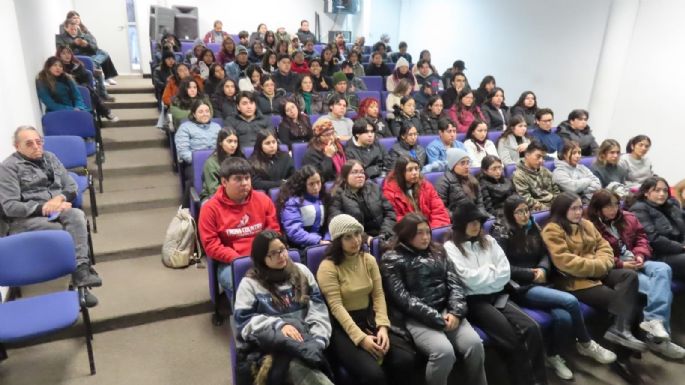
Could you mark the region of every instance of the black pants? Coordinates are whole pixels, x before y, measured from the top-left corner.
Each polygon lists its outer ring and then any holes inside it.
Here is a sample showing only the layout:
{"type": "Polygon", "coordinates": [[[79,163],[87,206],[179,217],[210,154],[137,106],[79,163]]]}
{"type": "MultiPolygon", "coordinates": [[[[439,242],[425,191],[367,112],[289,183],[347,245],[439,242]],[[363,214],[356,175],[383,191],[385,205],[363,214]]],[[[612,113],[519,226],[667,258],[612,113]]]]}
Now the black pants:
{"type": "Polygon", "coordinates": [[[501,309],[496,308],[493,303],[497,295],[467,296],[468,309],[468,319],[474,324],[483,330],[492,340],[496,349],[503,355],[506,362],[511,384],[516,385],[547,384],[542,334],[539,325],[516,305],[510,301],[501,309]]]}
{"type": "Polygon", "coordinates": [[[622,318],[629,323],[634,321],[640,308],[638,286],[639,283],[637,274],[634,270],[626,269],[612,269],[609,273],[602,281],[603,285],[600,285],[585,289],[570,292],[582,302],[593,307],[606,311],[615,316],[622,318]]]}
{"type": "Polygon", "coordinates": [[[667,264],[671,267],[673,279],[677,279],[681,280],[685,279],[685,253],[677,254],[664,256],[659,259],[654,260],[659,260],[667,264]]]}
{"type": "Polygon", "coordinates": [[[396,335],[389,333],[390,349],[384,357],[382,366],[366,351],[360,346],[355,346],[345,331],[341,328],[337,322],[333,322],[333,327],[330,348],[335,355],[337,360],[358,384],[379,385],[393,384],[408,385],[412,383],[412,377],[415,370],[415,354],[406,342],[396,335]]]}

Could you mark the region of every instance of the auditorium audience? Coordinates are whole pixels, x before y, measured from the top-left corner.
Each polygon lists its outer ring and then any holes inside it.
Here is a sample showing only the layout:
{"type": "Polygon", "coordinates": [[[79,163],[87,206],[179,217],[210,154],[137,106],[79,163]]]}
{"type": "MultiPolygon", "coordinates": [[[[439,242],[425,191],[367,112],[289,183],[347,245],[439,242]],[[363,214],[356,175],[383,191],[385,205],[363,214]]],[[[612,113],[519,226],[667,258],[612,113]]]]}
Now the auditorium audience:
{"type": "MultiPolygon", "coordinates": [[[[60,34],[56,36],[56,46],[67,46],[71,48],[74,54],[88,56],[92,58],[97,70],[102,71],[102,75],[107,83],[111,85],[116,85],[117,83],[114,79],[119,75],[113,63],[109,54],[105,51],[99,48],[96,39],[81,21],[80,16],[76,11],[71,11],[67,13],[66,19],[62,26],[63,28],[60,34]]],[[[99,75],[93,74],[97,77],[99,75]]]]}
{"type": "Polygon", "coordinates": [[[225,121],[237,115],[237,106],[236,97],[238,92],[238,88],[234,80],[225,77],[221,82],[219,82],[211,98],[215,118],[220,118],[225,121]]]}
{"type": "Polygon", "coordinates": [[[314,90],[314,82],[313,78],[310,74],[306,74],[300,77],[299,86],[295,93],[296,100],[300,111],[309,115],[314,115],[325,114],[327,111],[322,95],[314,90]]]}
{"type": "Polygon", "coordinates": [[[302,161],[302,165],[313,165],[319,172],[323,182],[333,181],[341,172],[343,166],[347,161],[343,146],[336,134],[333,124],[328,118],[321,118],[313,124],[313,136],[310,141],[302,161]]]}
{"type": "Polygon", "coordinates": [[[225,65],[235,60],[236,56],[236,45],[233,39],[231,37],[224,39],[221,43],[221,48],[217,55],[216,59],[219,64],[225,67],[225,65]]]}
{"type": "Polygon", "coordinates": [[[480,190],[485,210],[493,217],[498,217],[501,215],[504,203],[507,198],[516,193],[515,189],[511,181],[504,176],[504,169],[501,161],[496,155],[487,155],[482,160],[480,166],[479,180],[480,190]]]}
{"type": "Polygon", "coordinates": [[[458,100],[458,96],[462,91],[466,89],[470,89],[468,82],[465,75],[461,72],[456,72],[450,76],[450,87],[446,87],[442,95],[442,99],[444,103],[445,109],[450,109],[458,100]]]}
{"type": "Polygon", "coordinates": [[[593,174],[591,170],[584,165],[579,163],[581,156],[579,143],[572,141],[566,141],[561,151],[558,155],[559,159],[555,161],[555,168],[553,172],[553,182],[557,184],[562,192],[570,192],[579,195],[584,204],[588,203],[592,197],[594,193],[602,188],[600,180],[593,174]]]}
{"type": "Polygon", "coordinates": [[[525,91],[521,93],[519,98],[512,108],[510,112],[511,116],[519,115],[523,116],[526,122],[527,126],[534,127],[536,120],[536,113],[540,110],[537,104],[537,98],[535,94],[531,91],[525,91]]]}
{"type": "MultiPolygon", "coordinates": [[[[246,47],[242,44],[237,46],[235,56],[235,60],[226,64],[224,68],[226,75],[232,79],[237,82],[242,78],[247,76],[246,69],[247,71],[249,65],[251,64],[248,58],[248,51],[246,47]]],[[[247,79],[252,79],[249,75],[247,79]]]]}
{"type": "Polygon", "coordinates": [[[362,118],[356,120],[353,125],[352,132],[353,136],[348,140],[344,148],[347,158],[359,160],[363,164],[366,174],[369,179],[373,179],[385,176],[386,172],[385,168],[384,161],[386,155],[385,150],[381,144],[375,140],[375,128],[366,119],[362,118]]]}
{"type": "Polygon", "coordinates": [[[439,95],[432,95],[426,102],[424,109],[420,114],[423,135],[434,135],[439,134],[439,120],[444,117],[447,117],[443,114],[444,104],[439,95]]]}
{"type": "Polygon", "coordinates": [[[409,87],[413,90],[417,82],[413,74],[409,68],[409,63],[404,57],[400,57],[396,63],[392,75],[387,77],[386,82],[386,91],[392,92],[398,84],[400,80],[405,79],[409,82],[409,87]]]}
{"type": "Polygon", "coordinates": [[[298,143],[309,142],[312,137],[312,127],[310,119],[306,114],[301,112],[293,97],[287,97],[281,105],[279,110],[282,120],[278,128],[278,135],[280,143],[286,145],[292,150],[292,143],[298,143]]]}
{"type": "Polygon", "coordinates": [[[332,90],[333,86],[332,84],[332,80],[329,75],[327,75],[322,72],[323,70],[321,58],[316,57],[310,60],[309,67],[313,82],[314,86],[314,90],[317,92],[326,92],[332,90]]]}
{"type": "Polygon", "coordinates": [[[406,97],[411,98],[411,93],[412,89],[410,83],[405,79],[401,79],[397,85],[392,92],[388,92],[386,99],[385,106],[387,114],[386,113],[387,119],[391,122],[395,117],[395,106],[400,106],[402,98],[406,97]]]}
{"type": "Polygon", "coordinates": [[[191,112],[191,108],[196,101],[201,101],[209,107],[210,114],[209,118],[211,119],[213,112],[211,103],[208,96],[203,93],[198,84],[193,78],[185,78],[179,85],[178,93],[176,95],[172,100],[171,105],[169,109],[175,130],[178,130],[184,119],[189,119],[191,112]]]}
{"type": "Polygon", "coordinates": [[[64,72],[63,65],[59,58],[54,56],[48,58],[45,62],[42,70],[38,73],[36,81],[37,93],[41,103],[45,104],[46,113],[63,110],[71,110],[90,111],[85,104],[75,82],[72,77],[64,72]]]}
{"type": "Polygon", "coordinates": [[[374,126],[376,135],[377,137],[381,138],[394,137],[388,123],[384,118],[381,112],[380,104],[378,100],[374,98],[366,98],[361,101],[357,115],[357,119],[365,118],[370,123],[374,126]]]}
{"type": "Polygon", "coordinates": [[[202,182],[202,189],[200,196],[202,203],[215,194],[221,183],[219,174],[220,170],[220,166],[225,159],[231,157],[239,157],[244,158],[235,129],[228,127],[224,127],[218,133],[216,140],[216,146],[213,152],[207,159],[203,167],[202,182]]]}
{"type": "Polygon", "coordinates": [[[547,108],[541,108],[535,114],[535,124],[530,131],[530,137],[542,144],[547,154],[547,158],[556,158],[558,153],[561,152],[564,142],[564,140],[557,133],[553,131],[553,125],[554,115],[552,110],[547,108]]]}
{"type": "Polygon", "coordinates": [[[371,55],[371,61],[365,69],[366,76],[389,76],[393,73],[389,68],[384,62],[383,53],[376,51],[371,55]]]}
{"type": "Polygon", "coordinates": [[[422,169],[427,163],[427,157],[425,149],[418,143],[418,130],[412,125],[410,121],[405,121],[400,128],[397,138],[397,142],[394,143],[385,158],[385,167],[387,171],[394,168],[395,160],[401,156],[407,156],[417,160],[422,169]]]}
{"type": "Polygon", "coordinates": [[[449,148],[446,154],[446,168],[443,175],[438,181],[436,185],[436,190],[442,201],[449,211],[453,213],[456,208],[466,202],[470,202],[476,205],[480,210],[485,211],[478,181],[470,172],[471,160],[466,151],[462,148],[449,148]]]}
{"type": "Polygon", "coordinates": [[[485,118],[477,104],[474,103],[474,94],[470,89],[464,88],[462,92],[459,93],[455,102],[448,110],[449,117],[457,124],[457,129],[458,133],[465,133],[473,121],[477,119],[485,121],[485,118]]]}
{"type": "Polygon", "coordinates": [[[482,161],[486,156],[491,155],[498,156],[498,153],[494,143],[488,139],[488,124],[479,120],[474,120],[469,127],[464,138],[464,147],[471,159],[474,165],[480,165],[482,161]]]}
{"type": "Polygon", "coordinates": [[[529,136],[527,133],[527,126],[523,117],[519,115],[510,118],[507,127],[497,141],[497,152],[504,165],[517,164],[523,159],[525,152],[531,141],[529,136]]]}
{"type": "Polygon", "coordinates": [[[505,98],[503,88],[495,87],[488,96],[481,109],[486,121],[489,122],[489,129],[496,131],[505,131],[508,127],[509,122],[512,116],[510,113],[509,109],[504,102],[505,98]]]}
{"type": "Polygon", "coordinates": [[[496,81],[493,75],[486,75],[481,81],[478,88],[474,92],[474,103],[476,106],[480,106],[485,103],[489,96],[494,90],[496,87],[496,81]]]}
{"type": "Polygon", "coordinates": [[[408,124],[416,128],[420,135],[424,134],[420,117],[416,108],[416,103],[412,96],[406,95],[399,100],[399,104],[392,105],[393,115],[391,125],[391,130],[394,135],[398,135],[401,125],[408,124]]]}
{"type": "Polygon", "coordinates": [[[254,146],[256,138],[256,132],[260,129],[271,129],[271,122],[258,111],[257,106],[257,101],[254,93],[247,91],[240,91],[237,96],[237,114],[233,117],[229,117],[225,124],[235,129],[238,134],[240,144],[242,148],[254,146]]]}
{"type": "Polygon", "coordinates": [[[266,117],[270,117],[270,115],[278,114],[279,106],[283,103],[285,92],[280,89],[276,89],[276,85],[272,76],[268,74],[264,74],[261,79],[261,92],[258,93],[256,98],[258,108],[261,114],[266,117]]]}
{"type": "Polygon", "coordinates": [[[438,122],[438,137],[429,143],[426,148],[427,158],[427,164],[423,167],[423,172],[441,172],[446,170],[447,166],[447,150],[451,148],[458,148],[466,150],[464,145],[456,139],[457,133],[454,123],[447,118],[441,118],[438,122]]]}
{"type": "Polygon", "coordinates": [[[328,114],[320,117],[319,120],[324,119],[329,120],[334,125],[336,136],[341,140],[348,140],[352,135],[352,131],[353,121],[346,116],[348,104],[344,96],[337,94],[329,95],[327,103],[329,110],[328,114]]]}
{"type": "Polygon", "coordinates": [[[570,140],[578,142],[581,147],[581,156],[597,156],[598,147],[597,143],[587,122],[589,118],[589,114],[586,110],[576,109],[570,112],[567,120],[561,123],[557,129],[557,134],[565,140],[570,140]]]}
{"type": "Polygon", "coordinates": [[[559,188],[553,181],[552,172],[543,166],[545,152],[543,147],[536,141],[532,141],[525,150],[524,158],[516,165],[516,169],[512,177],[512,182],[518,194],[524,198],[532,211],[540,211],[549,209],[554,199],[560,192],[559,188]]]}

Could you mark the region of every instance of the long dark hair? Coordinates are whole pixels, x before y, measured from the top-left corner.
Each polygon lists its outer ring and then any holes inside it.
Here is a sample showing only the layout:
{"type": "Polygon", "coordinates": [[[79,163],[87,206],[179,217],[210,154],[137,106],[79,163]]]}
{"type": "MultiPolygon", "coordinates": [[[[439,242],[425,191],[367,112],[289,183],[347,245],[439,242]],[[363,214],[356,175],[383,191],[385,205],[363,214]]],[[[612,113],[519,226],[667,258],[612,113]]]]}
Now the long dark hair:
{"type": "Polygon", "coordinates": [[[271,157],[264,153],[262,143],[271,136],[278,142],[278,138],[275,132],[270,129],[258,129],[256,136],[255,143],[253,152],[249,159],[250,162],[255,172],[262,175],[268,175],[268,170],[271,160],[284,155],[284,153],[278,149],[275,155],[271,157]]]}
{"type": "Polygon", "coordinates": [[[212,96],[212,101],[218,110],[220,108],[224,101],[227,101],[234,104],[238,104],[236,98],[239,91],[236,82],[232,79],[226,76],[225,78],[218,83],[214,92],[212,96]],[[224,87],[227,82],[233,83],[235,90],[235,94],[231,97],[226,96],[224,92],[224,87]]]}
{"type": "MultiPolygon", "coordinates": [[[[177,63],[172,70],[173,77],[177,85],[179,85],[183,79],[180,79],[178,73],[178,68],[182,66],[186,67],[187,68],[190,74],[190,68],[187,64],[183,63],[177,63]]],[[[189,76],[189,78],[193,78],[192,73],[189,76]]]]}
{"type": "Polygon", "coordinates": [[[526,91],[522,92],[516,103],[515,103],[513,107],[520,107],[527,111],[532,111],[530,112],[536,113],[539,109],[537,103],[537,97],[533,91],[526,91]],[[534,106],[529,108],[525,106],[525,100],[528,95],[532,95],[535,101],[534,106]]]}
{"type": "MultiPolygon", "coordinates": [[[[307,180],[311,177],[317,174],[321,177],[321,174],[317,168],[312,165],[305,165],[294,173],[281,187],[276,203],[278,214],[285,207],[285,203],[292,197],[300,197],[300,202],[301,204],[307,191],[307,180]]],[[[321,178],[322,186],[318,197],[324,202],[324,208],[328,207],[328,195],[323,185],[323,178],[321,178]]],[[[326,214],[323,218],[327,218],[326,214]]]]}
{"type": "Polygon", "coordinates": [[[519,225],[515,219],[514,212],[518,206],[523,205],[528,206],[524,198],[518,195],[512,195],[507,198],[503,205],[503,213],[501,222],[507,230],[509,235],[507,252],[511,251],[514,254],[522,255],[529,254],[538,250],[544,249],[544,243],[541,236],[539,226],[535,221],[531,213],[528,220],[531,225],[529,230],[519,225]]]}
{"type": "MultiPolygon", "coordinates": [[[[338,178],[335,183],[332,192],[333,196],[338,189],[348,189],[348,184],[347,180],[352,169],[356,164],[364,168],[364,166],[360,160],[354,159],[348,159],[342,167],[338,178]]],[[[368,182],[368,176],[364,183],[368,182]]]]}
{"type": "MultiPolygon", "coordinates": [[[[571,235],[572,231],[572,225],[567,216],[568,211],[574,202],[575,202],[581,199],[577,194],[569,192],[563,192],[556,197],[552,202],[550,210],[550,219],[548,223],[557,223],[564,231],[567,235],[571,235]]],[[[582,235],[584,235],[584,231],[583,226],[579,226],[582,235]]]]}
{"type": "MultiPolygon", "coordinates": [[[[56,85],[57,81],[65,83],[69,90],[69,96],[71,100],[70,105],[74,105],[75,104],[77,88],[76,90],[75,83],[70,75],[64,72],[58,78],[52,75],[49,70],[56,62],[63,66],[59,57],[54,56],[48,58],[45,62],[43,68],[39,73],[36,80],[47,87],[53,99],[60,100],[56,90],[56,85]]],[[[66,103],[69,101],[61,101],[66,103]]]]}
{"type": "MultiPolygon", "coordinates": [[[[227,138],[232,135],[238,138],[237,131],[232,127],[223,127],[219,132],[217,136],[216,145],[214,153],[216,154],[219,165],[229,156],[223,149],[222,142],[227,138]]],[[[229,157],[237,157],[244,158],[244,155],[240,146],[239,140],[234,154],[229,157]]]]}
{"type": "MultiPolygon", "coordinates": [[[[464,205],[458,205],[455,209],[452,216],[452,230],[449,234],[449,241],[450,239],[465,257],[466,253],[463,244],[471,239],[466,233],[466,229],[468,222],[464,221],[461,217],[464,205]]],[[[475,238],[482,250],[489,248],[489,244],[487,241],[485,232],[483,230],[483,225],[484,221],[481,221],[481,229],[479,233],[475,238]]]]}
{"type": "Polygon", "coordinates": [[[638,192],[634,195],[630,195],[626,198],[625,203],[625,207],[630,207],[637,201],[648,201],[646,194],[651,190],[657,186],[658,182],[662,182],[666,185],[668,197],[664,205],[668,205],[671,198],[670,187],[668,183],[664,178],[657,176],[653,176],[648,178],[643,182],[639,188],[638,192]]]}
{"type": "MultiPolygon", "coordinates": [[[[506,128],[500,137],[497,141],[497,146],[503,140],[509,136],[514,134],[513,129],[514,131],[515,126],[521,123],[525,123],[527,124],[524,117],[520,115],[516,115],[511,117],[507,123],[507,127],[506,128]]],[[[528,132],[526,132],[523,137],[529,138],[528,132]]]]}
{"type": "MultiPolygon", "coordinates": [[[[288,130],[294,135],[298,137],[310,136],[313,134],[311,122],[308,116],[301,111],[300,107],[294,97],[290,96],[284,98],[278,107],[278,111],[282,118],[282,124],[286,125],[288,130]],[[291,103],[296,107],[298,112],[296,121],[294,123],[286,114],[286,104],[291,103]]],[[[286,129],[284,128],[279,128],[280,129],[286,129]]]]}
{"type": "Polygon", "coordinates": [[[622,233],[625,226],[625,221],[623,217],[621,208],[618,210],[616,218],[611,221],[608,221],[602,214],[602,209],[613,202],[619,204],[621,200],[619,196],[615,193],[606,189],[600,189],[594,193],[590,201],[586,212],[586,216],[595,226],[599,228],[605,225],[605,222],[611,222],[615,225],[619,232],[622,233]]]}
{"type": "Polygon", "coordinates": [[[190,77],[182,80],[179,86],[178,92],[174,98],[172,102],[181,109],[188,110],[191,108],[195,101],[202,100],[204,95],[197,81],[192,77],[190,77]],[[196,97],[192,98],[188,95],[188,89],[191,83],[195,83],[197,90],[196,97]]]}
{"type": "MultiPolygon", "coordinates": [[[[422,213],[412,212],[406,215],[392,228],[395,235],[390,242],[390,249],[399,250],[402,248],[411,247],[410,243],[417,233],[418,227],[422,222],[430,226],[427,218],[422,213]]],[[[443,259],[447,256],[442,245],[431,238],[431,242],[428,248],[429,254],[432,257],[438,259],[443,259]]]]}
{"type": "Polygon", "coordinates": [[[478,116],[477,111],[478,113],[479,109],[475,100],[475,93],[468,88],[464,88],[462,91],[457,94],[456,102],[457,120],[462,123],[462,112],[466,110],[467,111],[471,112],[474,116],[478,116]],[[473,101],[470,107],[465,106],[462,102],[463,98],[469,94],[471,94],[473,98],[473,101]]]}
{"type": "Polygon", "coordinates": [[[635,145],[642,141],[647,141],[650,145],[651,147],[652,142],[650,138],[646,135],[638,135],[634,137],[633,137],[627,142],[626,147],[626,153],[632,153],[635,145]]]}
{"type": "Polygon", "coordinates": [[[420,197],[420,187],[423,180],[423,176],[420,171],[420,165],[416,159],[405,156],[401,156],[396,160],[394,168],[387,177],[386,179],[390,181],[395,181],[407,197],[416,211],[421,211],[418,204],[420,197]],[[407,184],[405,177],[407,166],[411,163],[415,163],[419,168],[419,181],[410,188],[407,184]],[[412,191],[411,196],[407,195],[408,190],[412,191]]]}
{"type": "MultiPolygon", "coordinates": [[[[471,124],[468,128],[464,141],[470,139],[475,143],[481,143],[473,137],[473,134],[476,129],[479,125],[484,124],[486,125],[486,129],[489,129],[488,123],[478,118],[476,118],[471,124]]],[[[483,151],[478,145],[477,147],[477,152],[483,151]]],[[[485,142],[488,140],[487,135],[483,142],[485,142]]]]}

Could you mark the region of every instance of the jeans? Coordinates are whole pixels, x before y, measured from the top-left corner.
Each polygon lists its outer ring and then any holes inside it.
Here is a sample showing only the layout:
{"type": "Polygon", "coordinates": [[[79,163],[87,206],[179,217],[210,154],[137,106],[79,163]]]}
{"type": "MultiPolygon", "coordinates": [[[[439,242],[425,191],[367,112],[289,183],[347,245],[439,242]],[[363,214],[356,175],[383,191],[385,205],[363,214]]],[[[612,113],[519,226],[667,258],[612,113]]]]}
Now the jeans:
{"type": "Polygon", "coordinates": [[[591,339],[586,327],[579,303],[576,297],[569,293],[543,286],[533,286],[529,290],[522,294],[515,297],[518,304],[532,308],[548,310],[553,318],[553,338],[547,342],[547,354],[551,357],[562,352],[572,336],[580,342],[589,342],[591,339]],[[573,330],[572,334],[569,332],[573,330]]]}
{"type": "Polygon", "coordinates": [[[673,296],[671,288],[671,281],[672,271],[670,266],[663,262],[653,261],[646,261],[642,270],[638,272],[639,288],[639,292],[647,295],[647,303],[643,311],[645,321],[656,319],[663,321],[665,329],[670,333],[670,319],[671,307],[673,296]]]}
{"type": "Polygon", "coordinates": [[[214,262],[218,264],[217,273],[217,277],[219,284],[224,291],[228,293],[233,293],[233,283],[232,268],[231,264],[226,264],[218,262],[214,262]]]}

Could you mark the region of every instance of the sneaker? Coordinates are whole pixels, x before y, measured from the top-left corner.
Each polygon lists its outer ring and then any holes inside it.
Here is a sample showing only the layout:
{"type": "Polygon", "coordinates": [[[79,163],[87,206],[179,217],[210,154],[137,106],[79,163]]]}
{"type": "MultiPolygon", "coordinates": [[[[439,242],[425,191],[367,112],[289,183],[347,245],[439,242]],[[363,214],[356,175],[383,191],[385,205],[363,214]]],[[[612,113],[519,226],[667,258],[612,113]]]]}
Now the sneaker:
{"type": "Polygon", "coordinates": [[[662,321],[658,319],[651,319],[653,320],[645,321],[641,322],[639,326],[642,330],[651,335],[656,342],[660,342],[670,340],[670,336],[664,327],[662,321]]]}
{"type": "Polygon", "coordinates": [[[647,350],[647,345],[643,342],[634,337],[632,333],[628,330],[620,330],[614,326],[613,326],[608,329],[604,335],[604,338],[608,341],[612,342],[627,348],[631,350],[643,352],[647,350]]]}
{"type": "Polygon", "coordinates": [[[108,102],[115,102],[116,100],[116,98],[110,95],[108,95],[104,97],[104,100],[108,102]]]}
{"type": "Polygon", "coordinates": [[[561,379],[566,380],[573,380],[573,374],[571,370],[566,366],[564,359],[557,355],[554,356],[550,356],[546,358],[547,366],[552,368],[557,376],[561,379]]]}
{"type": "Polygon", "coordinates": [[[88,308],[91,308],[97,306],[99,302],[97,297],[88,290],[84,290],[83,304],[88,308]]]}
{"type": "Polygon", "coordinates": [[[647,345],[652,352],[670,359],[681,359],[685,358],[685,349],[677,345],[670,341],[654,342],[648,340],[647,345]]]}
{"type": "Polygon", "coordinates": [[[106,79],[106,82],[111,85],[117,85],[117,82],[112,78],[108,79],[106,79]]]}
{"type": "Polygon", "coordinates": [[[118,117],[111,112],[107,115],[106,114],[106,118],[112,122],[118,122],[120,120],[119,117],[118,117]]]}
{"type": "Polygon", "coordinates": [[[615,361],[617,358],[616,354],[600,345],[593,340],[591,340],[587,346],[587,347],[580,343],[576,343],[576,347],[579,354],[593,359],[597,362],[603,364],[609,364],[615,361]]]}
{"type": "Polygon", "coordinates": [[[102,286],[102,280],[97,274],[92,272],[90,266],[84,263],[78,266],[76,271],[72,275],[72,280],[74,285],[78,287],[97,287],[102,286]]]}

